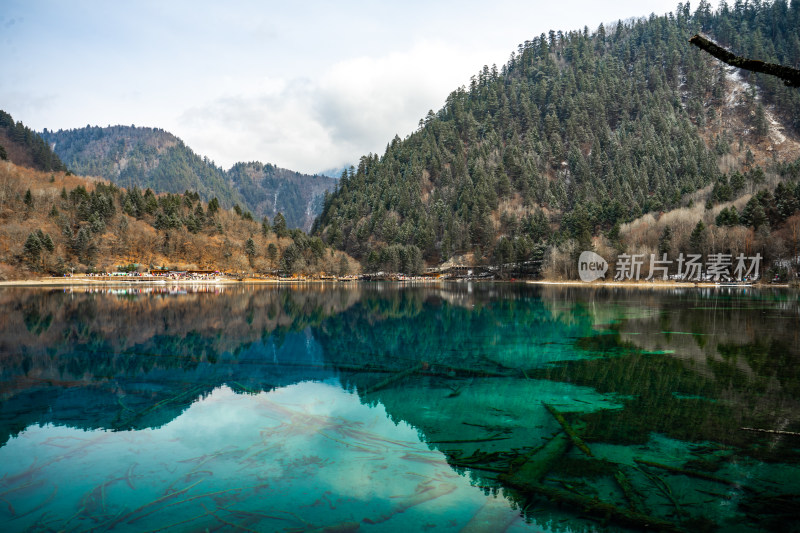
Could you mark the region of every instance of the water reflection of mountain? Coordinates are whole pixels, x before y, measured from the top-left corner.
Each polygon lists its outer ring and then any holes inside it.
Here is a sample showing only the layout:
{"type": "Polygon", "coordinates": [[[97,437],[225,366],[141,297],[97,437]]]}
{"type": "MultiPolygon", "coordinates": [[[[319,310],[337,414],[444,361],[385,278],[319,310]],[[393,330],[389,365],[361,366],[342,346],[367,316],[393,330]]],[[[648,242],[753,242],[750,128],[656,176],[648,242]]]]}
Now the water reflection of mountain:
{"type": "MultiPolygon", "coordinates": [[[[601,393],[618,395],[626,409],[600,410],[585,417],[589,438],[620,443],[645,443],[653,431],[690,441],[715,440],[742,447],[761,458],[770,455],[741,427],[800,428],[800,395],[799,334],[796,324],[798,301],[787,298],[787,293],[693,290],[662,291],[568,288],[526,290],[505,286],[481,286],[453,291],[446,295],[432,291],[398,291],[394,298],[367,293],[358,303],[322,322],[314,332],[331,364],[340,368],[362,368],[363,373],[342,373],[370,401],[381,401],[392,412],[392,401],[382,392],[369,392],[393,373],[411,372],[419,379],[427,380],[420,394],[438,405],[440,395],[453,403],[474,391],[476,379],[490,379],[497,394],[527,396],[518,378],[579,385],[601,393]],[[390,374],[369,375],[369,369],[380,369],[390,374]]],[[[433,409],[420,406],[399,417],[420,428],[427,425],[414,420],[415,413],[425,413],[433,409]]],[[[790,443],[782,442],[768,448],[780,458],[790,443]]],[[[415,380],[405,379],[386,388],[404,390],[415,380]]]]}
{"type": "Polygon", "coordinates": [[[315,331],[331,363],[337,365],[372,365],[391,370],[405,370],[418,363],[501,373],[507,370],[518,374],[520,368],[535,368],[551,362],[583,356],[573,347],[575,340],[593,333],[593,318],[589,310],[581,305],[570,304],[570,313],[560,317],[550,309],[534,289],[515,286],[459,285],[443,290],[414,289],[398,290],[389,298],[385,293],[365,292],[361,300],[345,312],[332,316],[321,324],[315,331]]]}
{"type": "Polygon", "coordinates": [[[503,375],[521,356],[532,366],[569,357],[570,340],[591,332],[591,318],[580,313],[565,327],[528,291],[523,295],[508,287],[459,285],[451,289],[407,289],[378,284],[344,289],[319,284],[305,288],[258,289],[244,288],[220,293],[190,292],[183,294],[115,290],[106,293],[12,289],[0,291],[0,327],[0,394],[3,431],[0,442],[32,423],[51,422],[79,427],[116,429],[161,425],[179,414],[196,399],[224,383],[239,391],[261,391],[307,379],[321,379],[339,374],[352,383],[366,371],[385,377],[419,358],[436,367],[430,371],[468,374],[474,370],[503,375]]]}
{"type": "MultiPolygon", "coordinates": [[[[731,438],[738,434],[737,425],[792,424],[797,412],[798,357],[797,302],[778,295],[707,294],[690,290],[668,295],[663,292],[535,288],[501,285],[462,284],[420,288],[376,284],[343,289],[325,285],[275,290],[243,288],[220,294],[192,293],[169,297],[157,294],[106,294],[6,289],[0,293],[0,366],[2,410],[25,405],[32,412],[52,412],[52,402],[83,389],[94,398],[85,405],[108,405],[111,412],[97,418],[98,427],[123,427],[132,414],[157,404],[146,420],[169,420],[199,396],[222,384],[257,391],[300,380],[338,373],[361,392],[399,372],[426,367],[413,373],[455,397],[468,391],[470,380],[489,377],[534,378],[573,383],[629,397],[627,413],[660,409],[664,425],[675,412],[675,434],[684,437],[689,430],[678,430],[689,411],[710,419],[691,428],[716,427],[731,403],[740,406],[735,422],[729,419],[731,438]],[[693,401],[705,407],[699,410],[690,406],[693,401]]],[[[625,424],[609,424],[607,417],[623,416],[616,411],[599,415],[604,436],[625,424]]],[[[623,430],[628,439],[645,438],[649,428],[623,430]]]]}
{"type": "Polygon", "coordinates": [[[358,298],[358,291],[333,289],[317,285],[309,290],[233,290],[222,294],[190,293],[165,298],[163,294],[129,295],[8,289],[0,292],[0,327],[4,333],[0,338],[0,443],[30,424],[52,423],[84,428],[114,429],[161,426],[180,414],[189,404],[223,384],[241,392],[255,392],[310,379],[324,379],[334,374],[326,364],[309,328],[332,314],[342,311],[358,298]]]}
{"type": "MultiPolygon", "coordinates": [[[[601,392],[614,391],[627,397],[625,410],[597,413],[589,417],[588,432],[598,439],[627,443],[642,443],[653,430],[681,439],[697,441],[710,440],[743,447],[756,456],[784,460],[792,443],[783,439],[765,449],[741,427],[800,429],[800,330],[796,327],[800,306],[796,294],[788,291],[725,289],[684,289],[668,292],[596,291],[592,296],[597,307],[616,307],[619,318],[613,323],[608,335],[583,339],[578,345],[591,352],[616,353],[618,357],[565,362],[537,373],[538,377],[590,386],[601,392]],[[627,295],[639,305],[627,311],[627,295]]],[[[560,296],[570,298],[568,291],[559,291],[560,296]]]]}
{"type": "MultiPolygon", "coordinates": [[[[422,439],[445,454],[454,469],[467,472],[479,486],[507,489],[507,495],[525,509],[538,494],[537,512],[542,513],[542,498],[582,511],[590,509],[616,524],[670,530],[708,530],[740,524],[745,530],[781,524],[800,511],[797,483],[793,482],[796,441],[743,431],[742,427],[800,430],[798,395],[797,303],[766,293],[743,298],[739,295],[680,291],[676,293],[561,289],[541,292],[516,291],[516,298],[496,300],[480,293],[470,296],[471,305],[450,305],[454,299],[408,293],[390,303],[366,299],[324,322],[317,333],[325,352],[346,365],[363,364],[363,372],[341,374],[366,402],[383,404],[390,416],[416,426],[422,439]],[[631,501],[623,486],[629,483],[643,491],[653,483],[667,495],[689,475],[701,479],[696,489],[675,489],[672,505],[685,505],[676,516],[656,510],[658,497],[649,498],[650,512],[630,517],[631,501]],[[547,406],[562,413],[598,455],[591,458],[574,449],[547,406]],[[707,496],[730,486],[737,487],[738,507],[725,497],[709,508],[707,496]],[[537,473],[523,482],[509,473],[517,470],[537,473]],[[770,325],[763,324],[762,309],[771,317],[770,325]],[[784,484],[770,484],[777,471],[784,484]],[[371,368],[384,369],[384,374],[369,373],[371,368]]],[[[528,517],[542,524],[542,515],[528,517]]]]}

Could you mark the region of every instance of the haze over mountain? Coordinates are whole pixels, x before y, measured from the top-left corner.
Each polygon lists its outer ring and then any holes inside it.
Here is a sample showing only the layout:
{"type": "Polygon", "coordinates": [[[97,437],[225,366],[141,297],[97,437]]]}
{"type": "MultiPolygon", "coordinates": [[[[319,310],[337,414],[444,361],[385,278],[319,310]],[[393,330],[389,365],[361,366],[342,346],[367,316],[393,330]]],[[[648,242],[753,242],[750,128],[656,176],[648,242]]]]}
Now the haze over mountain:
{"type": "Polygon", "coordinates": [[[283,214],[289,227],[309,229],[316,215],[320,212],[324,193],[334,187],[336,180],[325,176],[303,174],[260,162],[238,163],[226,171],[207,158],[198,155],[172,134],[161,129],[126,126],[88,127],[78,129],[53,131],[44,130],[42,136],[72,171],[82,175],[101,177],[126,188],[139,187],[143,189],[150,188],[155,192],[181,193],[186,191],[197,192],[206,202],[216,196],[224,207],[240,206],[259,218],[266,216],[271,219],[279,212],[283,214]]]}
{"type": "Polygon", "coordinates": [[[336,192],[329,197],[313,231],[376,269],[403,265],[404,258],[421,254],[429,263],[443,261],[460,254],[474,254],[475,262],[540,259],[547,244],[553,250],[570,241],[585,249],[602,242],[619,243],[619,228],[649,212],[658,213],[709,202],[708,209],[691,215],[713,221],[715,205],[755,191],[780,173],[776,163],[797,158],[800,127],[800,91],[783,86],[779,79],[734,70],[688,44],[689,37],[702,30],[741,55],[787,65],[800,65],[800,1],[771,3],[742,3],[714,11],[704,0],[693,13],[687,4],[679,4],[675,13],[567,32],[555,31],[524,41],[501,68],[484,66],[467,87],[456,88],[438,112],[429,112],[413,135],[392,140],[383,155],[363,155],[355,173],[342,179],[336,192]],[[712,197],[712,183],[731,193],[712,197]]]}

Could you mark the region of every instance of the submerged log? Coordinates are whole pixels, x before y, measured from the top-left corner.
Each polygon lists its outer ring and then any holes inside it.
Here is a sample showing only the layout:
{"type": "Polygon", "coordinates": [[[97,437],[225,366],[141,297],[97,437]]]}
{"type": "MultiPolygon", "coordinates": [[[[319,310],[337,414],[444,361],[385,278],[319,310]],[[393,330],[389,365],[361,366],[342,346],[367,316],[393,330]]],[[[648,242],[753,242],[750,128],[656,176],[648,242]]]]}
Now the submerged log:
{"type": "Polygon", "coordinates": [[[382,389],[391,384],[420,371],[425,367],[425,363],[421,362],[409,369],[398,373],[381,381],[367,390],[365,394],[372,393],[378,390],[382,389]]]}
{"type": "Polygon", "coordinates": [[[487,438],[469,439],[453,440],[449,440],[427,441],[427,444],[457,444],[474,443],[496,441],[504,440],[508,440],[512,437],[491,437],[487,438]]]}
{"type": "Polygon", "coordinates": [[[509,481],[517,480],[520,482],[540,482],[552,469],[554,463],[565,454],[569,448],[571,441],[565,433],[560,432],[543,446],[534,450],[524,457],[524,461],[518,469],[508,474],[503,474],[498,477],[502,481],[509,481]]]}
{"type": "Polygon", "coordinates": [[[373,524],[379,524],[388,520],[396,514],[401,513],[412,507],[446,495],[456,490],[457,486],[447,483],[440,483],[436,485],[420,486],[415,494],[402,499],[387,512],[381,515],[371,518],[366,518],[362,519],[362,523],[373,524]]]}
{"type": "Polygon", "coordinates": [[[635,512],[642,512],[646,511],[644,504],[639,496],[636,492],[628,478],[622,470],[617,470],[614,475],[616,481],[622,491],[624,496],[628,502],[630,509],[635,512]]]}
{"type": "Polygon", "coordinates": [[[685,514],[679,503],[674,496],[668,483],[658,476],[640,469],[639,469],[645,477],[647,477],[656,489],[662,496],[672,504],[675,509],[675,516],[677,516],[680,522],[685,514]]]}
{"type": "Polygon", "coordinates": [[[478,466],[472,463],[463,463],[454,461],[450,461],[449,464],[454,467],[458,468],[462,468],[472,470],[476,470],[489,472],[507,475],[508,469],[494,468],[487,466],[478,466]]]}
{"type": "Polygon", "coordinates": [[[520,519],[520,514],[510,508],[507,501],[501,497],[488,498],[486,502],[470,520],[460,531],[460,533],[483,533],[487,532],[500,533],[507,531],[510,526],[520,519]]]}
{"type": "MultiPolygon", "coordinates": [[[[417,372],[421,375],[441,377],[445,378],[466,377],[509,378],[520,377],[516,374],[511,372],[501,372],[483,369],[461,367],[457,367],[439,362],[429,362],[427,365],[423,362],[423,367],[417,372]]],[[[356,365],[339,363],[335,363],[331,365],[338,370],[346,372],[359,373],[376,373],[397,374],[398,370],[394,368],[372,364],[356,365]]],[[[323,369],[329,366],[324,364],[300,363],[287,363],[285,366],[301,368],[314,368],[323,369]]]]}
{"type": "Polygon", "coordinates": [[[684,530],[672,523],[632,510],[623,509],[609,503],[590,498],[537,483],[528,483],[511,479],[507,479],[508,485],[527,496],[543,496],[560,504],[565,504],[579,509],[583,512],[597,516],[603,519],[609,519],[620,525],[651,531],[679,532],[684,530]]]}
{"type": "Polygon", "coordinates": [[[509,372],[500,372],[483,369],[468,368],[462,367],[456,367],[451,365],[440,363],[432,363],[430,367],[441,370],[437,372],[431,372],[432,375],[448,375],[450,374],[461,377],[497,377],[501,378],[518,377],[516,374],[509,372]]]}
{"type": "Polygon", "coordinates": [[[192,400],[207,388],[205,385],[199,385],[186,390],[182,391],[177,394],[173,395],[139,411],[135,411],[125,405],[123,408],[134,413],[123,421],[121,412],[112,423],[112,428],[115,430],[125,429],[133,426],[134,423],[139,421],[146,416],[170,404],[178,404],[187,401],[187,397],[192,400]]]}
{"type": "Polygon", "coordinates": [[[644,460],[634,459],[636,463],[657,468],[668,471],[673,473],[710,481],[729,486],[749,490],[753,490],[739,483],[705,473],[695,471],[644,460]]]}
{"type": "Polygon", "coordinates": [[[589,448],[561,413],[547,403],[541,402],[544,406],[562,427],[575,446],[588,456],[593,457],[591,450],[589,448]]]}
{"type": "Polygon", "coordinates": [[[745,427],[741,427],[740,430],[750,431],[755,432],[759,432],[771,434],[791,436],[800,437],[800,433],[796,432],[780,430],[775,430],[745,427]]]}

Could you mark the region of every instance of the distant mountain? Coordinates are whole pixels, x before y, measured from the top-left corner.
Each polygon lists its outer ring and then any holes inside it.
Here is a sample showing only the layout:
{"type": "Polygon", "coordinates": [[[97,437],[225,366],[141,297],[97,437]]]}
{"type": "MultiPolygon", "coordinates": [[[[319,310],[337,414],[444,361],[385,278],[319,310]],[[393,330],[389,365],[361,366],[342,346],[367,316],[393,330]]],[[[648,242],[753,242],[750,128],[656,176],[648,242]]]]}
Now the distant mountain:
{"type": "Polygon", "coordinates": [[[228,178],[233,187],[242,194],[249,209],[260,216],[266,215],[271,219],[279,212],[284,214],[288,226],[301,228],[308,231],[317,215],[321,212],[325,193],[333,189],[336,181],[330,177],[317,175],[312,176],[258,162],[236,163],[227,173],[228,178]]]}
{"type": "Polygon", "coordinates": [[[224,170],[194,153],[177,137],[161,129],[128,126],[96,127],[89,126],[79,129],[52,131],[44,130],[42,137],[54,150],[75,174],[102,177],[124,187],[150,188],[157,192],[181,193],[187,190],[197,192],[205,201],[215,196],[224,206],[230,207],[235,203],[244,203],[242,196],[228,185],[224,170]]]}
{"type": "Polygon", "coordinates": [[[43,140],[36,133],[21,122],[15,122],[12,116],[0,109],[0,160],[9,160],[18,165],[45,171],[59,171],[66,170],[66,167],[59,158],[43,140]]]}
{"type": "Polygon", "coordinates": [[[325,191],[333,189],[337,180],[326,177],[307,175],[259,163],[239,163],[229,171],[220,168],[207,158],[199,156],[174,135],[161,129],[126,126],[88,127],[78,129],[53,131],[44,130],[41,137],[46,141],[73,172],[84,175],[99,176],[124,187],[150,188],[155,192],[181,193],[188,190],[196,192],[206,201],[216,196],[224,207],[239,205],[259,218],[267,215],[271,220],[278,211],[283,214],[289,226],[308,230],[314,218],[320,211],[325,191]]]}

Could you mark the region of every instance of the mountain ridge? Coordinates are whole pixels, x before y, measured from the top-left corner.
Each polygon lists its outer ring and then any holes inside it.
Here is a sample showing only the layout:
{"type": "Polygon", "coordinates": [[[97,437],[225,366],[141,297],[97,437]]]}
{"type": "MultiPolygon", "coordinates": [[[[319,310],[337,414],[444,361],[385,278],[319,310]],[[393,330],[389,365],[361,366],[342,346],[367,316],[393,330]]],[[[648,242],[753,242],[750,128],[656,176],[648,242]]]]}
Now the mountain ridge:
{"type": "Polygon", "coordinates": [[[288,226],[308,230],[321,207],[325,191],[333,189],[336,183],[334,179],[318,175],[309,175],[258,162],[238,163],[226,171],[212,161],[193,152],[180,138],[162,129],[121,125],[102,127],[88,125],[83,128],[42,132],[42,137],[65,162],[68,167],[79,174],[98,176],[124,187],[150,188],[157,192],[181,193],[187,190],[197,192],[206,202],[216,196],[224,208],[239,205],[259,218],[266,216],[271,220],[279,211],[285,218],[288,226]],[[251,173],[242,176],[243,165],[258,167],[257,176],[251,173]],[[277,198],[283,201],[265,202],[267,197],[277,198]]]}

